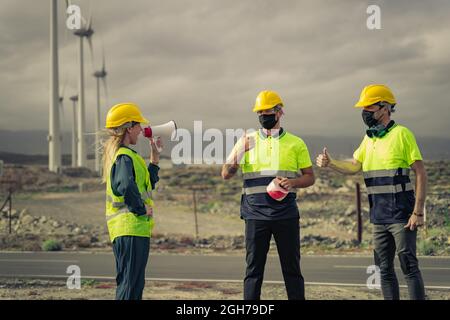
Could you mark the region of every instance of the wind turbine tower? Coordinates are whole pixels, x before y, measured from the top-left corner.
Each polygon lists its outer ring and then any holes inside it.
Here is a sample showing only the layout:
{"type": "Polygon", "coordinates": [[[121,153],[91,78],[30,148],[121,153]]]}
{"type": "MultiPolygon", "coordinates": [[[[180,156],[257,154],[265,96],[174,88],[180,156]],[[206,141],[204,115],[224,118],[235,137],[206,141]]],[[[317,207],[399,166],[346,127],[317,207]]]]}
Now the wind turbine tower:
{"type": "Polygon", "coordinates": [[[75,95],[70,97],[70,99],[73,103],[73,113],[72,134],[72,167],[76,167],[77,165],[77,113],[76,109],[78,100],[78,97],[79,96],[75,95]]]}
{"type": "Polygon", "coordinates": [[[49,132],[48,136],[49,150],[49,170],[53,172],[58,172],[61,167],[61,139],[59,117],[59,80],[58,57],[58,37],[57,28],[58,24],[57,13],[57,0],[51,0],[50,3],[50,83],[49,106],[49,132]]]}
{"type": "Polygon", "coordinates": [[[99,151],[100,145],[100,138],[99,136],[101,112],[100,103],[100,79],[104,85],[105,95],[107,97],[107,91],[106,78],[107,74],[105,66],[105,58],[103,53],[102,66],[102,70],[94,72],[93,76],[96,78],[97,88],[97,107],[95,115],[95,171],[100,173],[100,149],[99,151]]]}
{"type": "Polygon", "coordinates": [[[86,167],[87,163],[86,144],[84,135],[86,131],[85,114],[85,103],[84,80],[83,41],[83,37],[87,39],[91,50],[91,56],[92,54],[92,43],[91,38],[94,32],[94,31],[91,27],[92,20],[90,16],[88,24],[83,23],[82,27],[73,33],[80,38],[79,41],[79,78],[78,115],[78,131],[77,129],[78,139],[77,151],[78,155],[78,167],[86,167]]]}

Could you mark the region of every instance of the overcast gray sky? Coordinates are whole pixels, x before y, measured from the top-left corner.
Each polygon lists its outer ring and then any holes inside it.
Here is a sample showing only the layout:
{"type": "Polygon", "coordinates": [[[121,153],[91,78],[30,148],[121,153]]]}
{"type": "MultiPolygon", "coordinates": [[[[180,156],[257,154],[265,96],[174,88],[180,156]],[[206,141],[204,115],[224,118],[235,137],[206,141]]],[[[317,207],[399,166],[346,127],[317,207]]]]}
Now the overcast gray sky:
{"type": "MultiPolygon", "coordinates": [[[[450,0],[354,1],[184,0],[151,1],[147,0],[96,0],[72,2],[81,6],[83,16],[88,18],[90,7],[93,15],[95,66],[100,69],[102,43],[105,49],[108,75],[109,105],[127,100],[139,103],[147,116],[155,125],[175,118],[180,127],[191,128],[194,120],[204,120],[204,128],[255,128],[258,124],[256,116],[251,111],[256,96],[261,89],[277,90],[285,101],[284,127],[301,135],[361,135],[364,129],[359,111],[352,107],[364,86],[370,83],[385,83],[393,89],[398,101],[398,108],[394,118],[412,129],[416,135],[450,137],[450,79],[450,0]],[[378,4],[381,8],[382,30],[368,30],[366,26],[368,4],[378,4]]],[[[48,129],[49,47],[49,0],[0,0],[0,84],[0,129],[48,129]]],[[[77,38],[65,28],[64,1],[60,1],[59,15],[60,63],[60,84],[67,80],[64,126],[70,131],[71,117],[69,96],[76,94],[78,73],[77,38]]],[[[88,129],[92,130],[95,104],[95,85],[89,52],[85,46],[88,129]]],[[[109,108],[105,105],[102,111],[102,119],[109,108]]]]}

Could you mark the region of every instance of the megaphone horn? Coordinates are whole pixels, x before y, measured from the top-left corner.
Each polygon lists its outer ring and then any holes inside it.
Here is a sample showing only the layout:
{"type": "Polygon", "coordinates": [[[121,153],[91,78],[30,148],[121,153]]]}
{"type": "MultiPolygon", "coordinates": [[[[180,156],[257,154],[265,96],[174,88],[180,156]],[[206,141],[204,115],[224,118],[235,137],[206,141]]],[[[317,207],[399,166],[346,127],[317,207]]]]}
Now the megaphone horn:
{"type": "Polygon", "coordinates": [[[171,120],[171,121],[161,125],[145,127],[144,130],[144,136],[148,138],[151,138],[159,136],[171,136],[175,132],[176,134],[177,127],[175,121],[171,120]]]}

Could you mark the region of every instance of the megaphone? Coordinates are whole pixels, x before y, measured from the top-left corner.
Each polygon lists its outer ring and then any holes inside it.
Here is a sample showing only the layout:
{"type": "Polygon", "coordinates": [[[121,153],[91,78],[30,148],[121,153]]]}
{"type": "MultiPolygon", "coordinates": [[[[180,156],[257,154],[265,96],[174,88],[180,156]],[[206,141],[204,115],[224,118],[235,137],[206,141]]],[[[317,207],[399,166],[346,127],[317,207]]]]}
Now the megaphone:
{"type": "Polygon", "coordinates": [[[144,128],[144,136],[148,138],[151,138],[165,136],[172,136],[173,133],[176,132],[177,127],[175,121],[172,120],[164,124],[155,126],[149,126],[144,128]]]}
{"type": "Polygon", "coordinates": [[[175,121],[172,120],[164,124],[156,126],[149,126],[144,128],[144,130],[143,135],[148,138],[155,138],[155,140],[156,146],[159,152],[162,152],[162,148],[160,144],[160,140],[158,138],[162,136],[166,137],[170,137],[173,139],[177,138],[176,137],[176,133],[177,127],[175,121]]]}

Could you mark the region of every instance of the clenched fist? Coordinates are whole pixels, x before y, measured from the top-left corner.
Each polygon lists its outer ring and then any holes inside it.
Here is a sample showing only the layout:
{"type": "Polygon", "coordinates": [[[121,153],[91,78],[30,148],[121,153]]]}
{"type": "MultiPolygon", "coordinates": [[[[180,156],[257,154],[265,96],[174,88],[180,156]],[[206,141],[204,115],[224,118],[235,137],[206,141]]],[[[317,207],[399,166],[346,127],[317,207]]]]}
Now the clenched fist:
{"type": "Polygon", "coordinates": [[[255,146],[255,140],[254,136],[247,136],[245,133],[244,135],[241,139],[243,140],[244,144],[244,152],[246,152],[253,149],[255,146]]]}
{"type": "Polygon", "coordinates": [[[150,217],[148,218],[153,218],[153,208],[148,206],[146,206],[146,216],[150,217]]]}
{"type": "Polygon", "coordinates": [[[238,164],[242,161],[241,160],[245,153],[251,150],[255,147],[256,141],[254,137],[252,136],[247,136],[244,132],[244,134],[238,141],[231,152],[226,161],[226,164],[231,164],[233,165],[238,164]]]}

